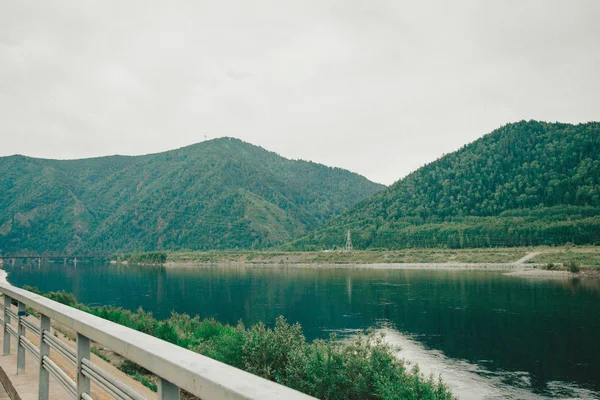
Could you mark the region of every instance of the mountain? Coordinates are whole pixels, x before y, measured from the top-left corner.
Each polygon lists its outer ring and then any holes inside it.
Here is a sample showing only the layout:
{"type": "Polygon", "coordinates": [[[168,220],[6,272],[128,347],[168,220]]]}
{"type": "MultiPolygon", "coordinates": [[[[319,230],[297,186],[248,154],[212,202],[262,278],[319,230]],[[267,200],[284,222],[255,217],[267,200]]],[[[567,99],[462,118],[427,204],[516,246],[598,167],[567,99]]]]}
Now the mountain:
{"type": "Polygon", "coordinates": [[[135,157],[117,156],[65,161],[38,159],[18,155],[0,158],[0,253],[102,253],[144,251],[167,249],[211,249],[254,248],[283,243],[320,225],[383,187],[349,171],[304,161],[288,160],[264,149],[232,138],[221,138],[162,153],[135,157]]]}
{"type": "Polygon", "coordinates": [[[476,141],[421,168],[386,189],[363,201],[342,215],[333,219],[325,226],[292,243],[292,247],[303,249],[329,248],[345,244],[346,231],[351,230],[354,248],[466,247],[509,246],[574,243],[579,244],[600,243],[600,123],[594,122],[576,125],[530,121],[523,121],[502,127],[476,141]]]}

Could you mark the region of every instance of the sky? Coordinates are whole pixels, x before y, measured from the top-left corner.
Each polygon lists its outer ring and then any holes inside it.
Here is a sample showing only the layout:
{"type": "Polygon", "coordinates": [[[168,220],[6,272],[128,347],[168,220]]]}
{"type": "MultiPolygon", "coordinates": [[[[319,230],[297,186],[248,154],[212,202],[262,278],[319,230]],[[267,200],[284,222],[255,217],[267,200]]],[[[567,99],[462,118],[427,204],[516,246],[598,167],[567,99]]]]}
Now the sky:
{"type": "Polygon", "coordinates": [[[380,183],[390,184],[412,171],[508,123],[532,119],[576,123],[600,120],[600,0],[409,1],[391,0],[356,0],[150,1],[78,0],[66,1],[0,0],[0,156],[19,154],[37,157],[67,159],[117,154],[137,155],[164,151],[223,136],[236,137],[293,159],[303,159],[352,170],[380,183]]]}

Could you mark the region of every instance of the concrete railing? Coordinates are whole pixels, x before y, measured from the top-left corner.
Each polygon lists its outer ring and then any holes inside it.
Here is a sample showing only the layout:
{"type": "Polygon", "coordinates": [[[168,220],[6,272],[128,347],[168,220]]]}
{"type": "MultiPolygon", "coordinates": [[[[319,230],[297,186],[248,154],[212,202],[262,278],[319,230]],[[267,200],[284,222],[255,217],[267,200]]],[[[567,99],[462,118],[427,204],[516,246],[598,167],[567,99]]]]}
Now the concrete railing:
{"type": "Polygon", "coordinates": [[[73,399],[90,400],[90,383],[93,382],[115,399],[140,400],[146,399],[92,362],[90,357],[91,341],[106,347],[152,372],[159,378],[158,399],[165,400],[180,399],[180,388],[204,400],[274,400],[278,399],[295,400],[314,399],[309,396],[148,335],[97,317],[3,282],[0,286],[0,291],[4,296],[4,305],[2,315],[2,326],[4,338],[4,355],[10,354],[10,337],[17,339],[17,374],[25,371],[25,352],[30,352],[39,364],[39,400],[47,400],[49,395],[49,378],[51,374],[73,399]],[[51,334],[51,320],[76,332],[77,336],[76,351],[51,334]],[[58,355],[77,367],[77,378],[73,381],[50,357],[50,347],[58,355]],[[30,307],[40,314],[39,327],[26,319],[26,307],[30,307]],[[28,339],[25,334],[27,329],[38,338],[38,347],[28,339]],[[11,307],[13,301],[17,302],[16,313],[11,307]],[[16,321],[16,329],[11,324],[11,320],[16,321]]]}

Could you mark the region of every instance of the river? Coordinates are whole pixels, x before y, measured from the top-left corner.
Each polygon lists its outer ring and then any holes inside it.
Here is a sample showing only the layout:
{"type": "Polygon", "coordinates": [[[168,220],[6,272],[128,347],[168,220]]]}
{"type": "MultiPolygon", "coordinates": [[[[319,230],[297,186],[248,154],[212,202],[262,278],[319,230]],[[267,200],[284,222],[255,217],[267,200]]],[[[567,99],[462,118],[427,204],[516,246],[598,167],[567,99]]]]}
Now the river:
{"type": "Polygon", "coordinates": [[[142,307],[159,318],[168,317],[172,311],[210,317],[233,324],[241,320],[247,325],[262,321],[271,326],[278,315],[301,324],[308,339],[326,338],[334,333],[343,339],[369,327],[386,331],[388,340],[402,347],[401,356],[412,362],[417,362],[425,372],[442,376],[461,399],[579,398],[600,398],[600,280],[592,278],[583,280],[528,278],[506,275],[502,272],[463,270],[411,270],[310,268],[243,266],[184,268],[169,268],[111,265],[16,264],[4,266],[13,286],[32,285],[44,291],[63,290],[74,293],[79,301],[89,305],[114,305],[133,310],[142,307]]]}

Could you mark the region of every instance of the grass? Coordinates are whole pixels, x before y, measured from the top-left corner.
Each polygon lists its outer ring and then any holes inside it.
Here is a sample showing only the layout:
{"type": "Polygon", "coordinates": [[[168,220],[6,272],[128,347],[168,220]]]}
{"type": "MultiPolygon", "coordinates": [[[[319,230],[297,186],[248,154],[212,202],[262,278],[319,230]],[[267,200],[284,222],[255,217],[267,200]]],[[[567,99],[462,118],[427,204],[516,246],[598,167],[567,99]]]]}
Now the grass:
{"type": "Polygon", "coordinates": [[[105,355],[96,347],[92,346],[90,351],[97,356],[105,361],[109,363],[111,362],[109,358],[105,355]]]}
{"type": "Polygon", "coordinates": [[[124,360],[119,364],[118,369],[120,370],[141,383],[152,391],[157,392],[158,385],[156,377],[147,370],[135,363],[129,360],[124,360]]]}
{"type": "Polygon", "coordinates": [[[582,265],[600,265],[600,246],[566,246],[562,247],[528,247],[504,248],[450,249],[443,249],[439,248],[429,249],[383,250],[357,250],[349,252],[340,251],[296,252],[268,251],[220,251],[172,252],[167,254],[167,262],[176,263],[198,263],[203,264],[218,263],[269,264],[363,264],[386,263],[513,263],[529,253],[540,252],[538,256],[528,261],[528,263],[550,263],[565,264],[572,261],[582,265]]]}
{"type": "Polygon", "coordinates": [[[596,246],[587,246],[585,247],[574,247],[572,248],[568,247],[555,249],[553,252],[542,253],[533,259],[534,262],[547,264],[550,263],[566,265],[570,263],[575,263],[579,265],[584,266],[600,268],[600,247],[596,246]]]}
{"type": "Polygon", "coordinates": [[[514,262],[533,250],[525,248],[497,248],[493,249],[422,249],[392,250],[358,250],[349,252],[341,251],[297,252],[255,251],[237,251],[175,252],[167,254],[167,262],[180,263],[237,263],[260,264],[264,263],[287,264],[362,264],[385,263],[445,263],[449,262],[466,263],[507,263],[514,262]]]}

